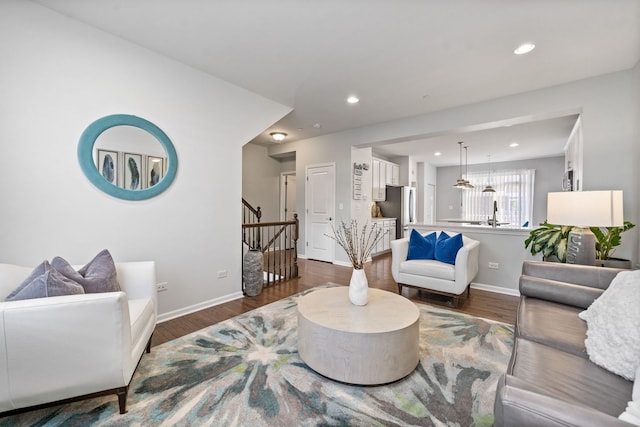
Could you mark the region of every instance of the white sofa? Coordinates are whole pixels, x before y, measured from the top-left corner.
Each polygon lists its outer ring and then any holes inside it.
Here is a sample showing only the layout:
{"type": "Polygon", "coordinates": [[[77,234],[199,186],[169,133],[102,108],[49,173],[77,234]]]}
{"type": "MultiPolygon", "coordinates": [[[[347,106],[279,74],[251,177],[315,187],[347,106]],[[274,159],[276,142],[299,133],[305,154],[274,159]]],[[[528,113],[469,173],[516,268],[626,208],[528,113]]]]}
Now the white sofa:
{"type": "MultiPolygon", "coordinates": [[[[392,276],[398,287],[399,293],[402,294],[402,287],[405,286],[453,297],[453,303],[456,307],[459,302],[459,297],[468,289],[469,285],[478,273],[478,266],[479,242],[463,235],[463,247],[457,252],[454,265],[435,260],[407,260],[409,244],[409,237],[391,241],[392,263],[392,276]]],[[[445,231],[450,237],[459,233],[445,231]]],[[[438,237],[442,231],[436,231],[438,237]]]]}
{"type": "Polygon", "coordinates": [[[156,324],[157,304],[155,261],[116,263],[117,278],[123,291],[50,297],[6,302],[5,298],[31,273],[33,267],[22,267],[9,264],[0,264],[0,414],[5,415],[17,412],[21,409],[69,399],[76,399],[113,393],[118,394],[120,413],[125,413],[128,386],[144,351],[150,352],[151,337],[156,324]]]}

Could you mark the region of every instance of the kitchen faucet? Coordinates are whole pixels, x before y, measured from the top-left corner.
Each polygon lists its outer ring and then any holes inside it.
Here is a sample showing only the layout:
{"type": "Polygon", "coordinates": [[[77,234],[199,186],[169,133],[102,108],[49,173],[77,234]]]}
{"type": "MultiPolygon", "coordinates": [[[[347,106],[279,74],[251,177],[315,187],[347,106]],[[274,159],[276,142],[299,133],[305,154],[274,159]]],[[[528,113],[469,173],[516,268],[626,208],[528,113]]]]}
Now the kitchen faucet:
{"type": "Polygon", "coordinates": [[[494,200],[493,205],[493,210],[492,227],[496,229],[497,223],[496,215],[497,211],[497,201],[494,200]]]}

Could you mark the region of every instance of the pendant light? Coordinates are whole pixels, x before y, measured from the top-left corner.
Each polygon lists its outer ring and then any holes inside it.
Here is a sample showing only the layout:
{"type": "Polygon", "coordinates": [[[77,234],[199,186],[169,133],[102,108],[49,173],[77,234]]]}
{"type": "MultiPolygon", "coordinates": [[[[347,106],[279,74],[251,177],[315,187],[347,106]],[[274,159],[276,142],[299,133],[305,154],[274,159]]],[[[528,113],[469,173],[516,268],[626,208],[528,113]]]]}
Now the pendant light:
{"type": "Polygon", "coordinates": [[[488,185],[483,189],[483,193],[494,193],[497,191],[492,187],[491,182],[491,157],[492,156],[488,155],[489,165],[489,177],[488,181],[489,181],[488,185]]]}
{"type": "Polygon", "coordinates": [[[465,183],[465,182],[462,178],[462,146],[463,142],[459,140],[458,144],[459,144],[459,173],[459,177],[456,182],[453,186],[455,188],[464,189],[466,188],[465,183]]]}
{"type": "Polygon", "coordinates": [[[467,189],[471,189],[475,187],[466,179],[468,176],[468,151],[467,151],[469,147],[465,145],[465,171],[464,188],[467,189]]]}

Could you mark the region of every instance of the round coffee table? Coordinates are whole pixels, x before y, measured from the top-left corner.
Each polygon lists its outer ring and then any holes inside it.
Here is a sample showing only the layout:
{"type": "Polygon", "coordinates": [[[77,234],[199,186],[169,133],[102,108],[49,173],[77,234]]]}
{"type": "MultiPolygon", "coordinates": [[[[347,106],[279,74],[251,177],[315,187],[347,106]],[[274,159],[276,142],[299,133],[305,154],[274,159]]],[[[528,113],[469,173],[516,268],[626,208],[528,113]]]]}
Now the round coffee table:
{"type": "Polygon", "coordinates": [[[316,290],[298,299],[298,348],[300,356],[307,365],[317,372],[329,378],[352,384],[370,385],[389,383],[405,377],[415,369],[419,361],[419,311],[415,304],[403,297],[394,293],[377,289],[369,289],[369,300],[366,306],[357,306],[350,303],[348,295],[348,287],[341,286],[316,290]]]}

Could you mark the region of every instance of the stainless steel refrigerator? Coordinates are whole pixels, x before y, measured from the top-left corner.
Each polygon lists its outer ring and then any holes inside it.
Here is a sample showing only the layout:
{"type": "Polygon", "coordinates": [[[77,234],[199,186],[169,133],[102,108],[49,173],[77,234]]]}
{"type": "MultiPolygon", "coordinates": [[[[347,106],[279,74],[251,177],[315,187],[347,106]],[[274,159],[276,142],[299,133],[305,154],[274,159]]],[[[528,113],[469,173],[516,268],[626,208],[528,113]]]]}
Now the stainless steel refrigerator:
{"type": "Polygon", "coordinates": [[[416,188],[405,186],[392,186],[386,185],[386,200],[377,202],[383,217],[392,218],[396,218],[396,238],[400,238],[405,237],[405,232],[408,228],[409,224],[416,224],[416,188]]]}

